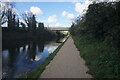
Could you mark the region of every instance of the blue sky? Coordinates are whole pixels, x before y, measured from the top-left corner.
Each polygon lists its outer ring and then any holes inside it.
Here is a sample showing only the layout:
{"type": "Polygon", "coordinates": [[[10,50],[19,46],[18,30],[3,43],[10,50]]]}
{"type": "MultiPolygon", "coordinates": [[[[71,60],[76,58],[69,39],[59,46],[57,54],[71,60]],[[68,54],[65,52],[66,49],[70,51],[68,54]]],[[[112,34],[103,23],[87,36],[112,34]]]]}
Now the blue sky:
{"type": "MultiPolygon", "coordinates": [[[[82,10],[86,8],[86,5],[89,5],[86,3],[90,1],[88,0],[82,0],[79,2],[16,2],[15,5],[16,10],[17,8],[17,12],[21,17],[22,13],[29,11],[33,12],[36,16],[37,21],[39,22],[43,22],[45,24],[46,28],[47,26],[52,27],[70,27],[70,26],[72,22],[73,21],[77,18],[75,17],[78,17],[78,15],[82,15],[82,10]]],[[[19,19],[22,21],[22,18],[19,19]]]]}
{"type": "MultiPolygon", "coordinates": [[[[29,11],[31,7],[36,7],[40,8],[43,13],[44,14],[36,14],[36,19],[39,20],[43,21],[48,19],[50,16],[55,15],[56,15],[57,20],[56,24],[57,23],[61,24],[61,26],[68,26],[70,23],[70,19],[63,16],[62,17],[62,12],[65,11],[72,13],[75,15],[77,15],[77,14],[74,10],[74,4],[69,2],[19,2],[17,3],[16,4],[16,8],[18,11],[20,15],[25,11],[29,11]]],[[[55,23],[50,23],[53,24],[55,23]]],[[[50,24],[49,25],[50,27],[50,24]]]]}
{"type": "MultiPolygon", "coordinates": [[[[24,22],[21,15],[25,12],[28,13],[26,12],[31,12],[35,14],[36,16],[37,21],[39,22],[43,22],[46,28],[47,27],[70,27],[72,22],[76,20],[75,19],[79,16],[83,16],[83,14],[85,14],[89,4],[92,4],[92,1],[105,1],[103,0],[2,0],[5,1],[13,1],[15,2],[15,6],[14,10],[19,14],[20,21],[23,22],[24,22]]],[[[6,23],[4,24],[3,25],[3,26],[7,26],[7,23],[6,23]]],[[[108,0],[110,1],[112,0],[110,0],[108,0]]],[[[116,0],[113,0],[114,1],[116,0]]]]}

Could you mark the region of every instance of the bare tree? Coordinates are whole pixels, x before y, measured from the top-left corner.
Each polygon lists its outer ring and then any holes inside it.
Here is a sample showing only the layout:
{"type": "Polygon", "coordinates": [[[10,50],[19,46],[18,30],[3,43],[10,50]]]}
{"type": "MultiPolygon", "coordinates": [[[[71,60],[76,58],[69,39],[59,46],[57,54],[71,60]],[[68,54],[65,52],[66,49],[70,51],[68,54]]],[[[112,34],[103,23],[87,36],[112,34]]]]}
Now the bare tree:
{"type": "Polygon", "coordinates": [[[34,14],[31,13],[26,11],[26,13],[25,11],[22,15],[23,19],[29,28],[30,28],[32,15],[34,14]]]}
{"type": "Polygon", "coordinates": [[[7,13],[8,7],[7,2],[0,2],[0,26],[6,22],[7,20],[7,13]]]}
{"type": "Polygon", "coordinates": [[[23,19],[27,25],[29,30],[32,30],[36,28],[36,22],[35,15],[30,12],[26,12],[28,11],[24,12],[24,14],[22,14],[23,19]]]}
{"type": "Polygon", "coordinates": [[[6,22],[7,22],[9,17],[7,17],[11,15],[9,14],[14,15],[15,13],[14,8],[15,4],[12,2],[0,2],[0,26],[6,22]]]}

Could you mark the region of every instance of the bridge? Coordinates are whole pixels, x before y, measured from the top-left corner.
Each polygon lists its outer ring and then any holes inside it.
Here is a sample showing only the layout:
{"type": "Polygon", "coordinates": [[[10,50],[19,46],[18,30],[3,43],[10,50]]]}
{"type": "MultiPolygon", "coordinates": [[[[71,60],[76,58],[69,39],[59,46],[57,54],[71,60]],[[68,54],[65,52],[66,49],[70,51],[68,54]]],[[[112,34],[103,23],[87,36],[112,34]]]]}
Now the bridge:
{"type": "Polygon", "coordinates": [[[56,31],[69,31],[69,28],[71,27],[45,27],[49,30],[56,31]]]}

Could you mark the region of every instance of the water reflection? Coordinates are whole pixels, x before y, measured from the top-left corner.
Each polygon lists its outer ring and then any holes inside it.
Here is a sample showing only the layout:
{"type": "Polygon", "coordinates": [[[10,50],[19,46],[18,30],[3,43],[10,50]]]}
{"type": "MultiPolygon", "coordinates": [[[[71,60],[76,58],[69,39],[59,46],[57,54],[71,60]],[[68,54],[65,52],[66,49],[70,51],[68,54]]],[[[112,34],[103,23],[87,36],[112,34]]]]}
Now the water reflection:
{"type": "Polygon", "coordinates": [[[38,40],[40,41],[29,41],[23,44],[21,41],[22,47],[21,45],[13,44],[15,45],[10,44],[8,45],[12,45],[9,48],[5,47],[3,47],[2,54],[3,54],[2,57],[3,61],[2,59],[3,62],[2,63],[3,68],[2,69],[3,72],[2,75],[3,73],[2,77],[5,78],[15,78],[22,74],[26,73],[33,70],[41,64],[39,63],[42,63],[49,55],[51,53],[61,44],[56,42],[58,42],[58,40],[49,42],[42,41],[38,40]]]}

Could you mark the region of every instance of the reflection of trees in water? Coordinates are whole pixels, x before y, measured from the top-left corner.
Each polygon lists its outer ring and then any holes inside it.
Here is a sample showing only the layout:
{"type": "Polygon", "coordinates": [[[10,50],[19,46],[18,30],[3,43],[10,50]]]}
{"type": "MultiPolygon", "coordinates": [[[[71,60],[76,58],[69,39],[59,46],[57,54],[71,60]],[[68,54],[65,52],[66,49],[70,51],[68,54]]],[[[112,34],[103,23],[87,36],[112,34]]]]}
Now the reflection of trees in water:
{"type": "Polygon", "coordinates": [[[37,48],[38,46],[38,51],[41,52],[43,52],[44,48],[44,42],[42,41],[36,42],[38,41],[31,41],[29,45],[28,46],[28,51],[29,59],[32,59],[34,62],[37,52],[37,48]]]}
{"type": "Polygon", "coordinates": [[[9,50],[9,66],[12,67],[13,67],[14,64],[18,56],[18,52],[19,52],[16,48],[13,47],[9,48],[8,52],[9,50]]]}
{"type": "MultiPolygon", "coordinates": [[[[11,67],[12,67],[12,66],[16,61],[16,60],[19,55],[19,52],[20,54],[21,52],[24,57],[23,52],[24,53],[27,53],[26,57],[23,58],[25,58],[25,62],[27,60],[28,61],[32,61],[30,60],[34,61],[37,55],[45,50],[44,49],[44,48],[46,41],[42,40],[33,40],[31,41],[26,43],[22,42],[21,41],[21,45],[19,42],[19,47],[17,44],[15,45],[16,44],[12,45],[11,46],[8,50],[9,52],[9,59],[10,59],[9,63],[11,67]],[[29,46],[28,47],[28,48],[25,47],[29,46]]],[[[61,38],[57,38],[56,42],[59,43],[57,42],[61,43],[61,41],[62,43],[61,38]]]]}
{"type": "MultiPolygon", "coordinates": [[[[27,53],[28,55],[27,56],[28,56],[28,58],[30,60],[32,59],[32,60],[35,60],[36,55],[38,52],[43,52],[44,49],[45,41],[32,41],[28,44],[27,53]],[[37,50],[38,47],[38,50],[37,50]]],[[[14,64],[21,50],[23,52],[26,50],[26,46],[27,44],[26,45],[25,44],[22,46],[22,49],[21,46],[17,46],[17,47],[16,46],[13,46],[11,45],[11,47],[8,50],[9,51],[9,61],[8,64],[10,67],[13,67],[14,64]],[[20,48],[21,48],[21,49],[20,48]]]]}
{"type": "MultiPolygon", "coordinates": [[[[7,59],[7,63],[6,63],[6,60],[4,64],[4,61],[3,61],[3,66],[5,66],[2,68],[3,69],[3,74],[4,72],[7,72],[7,74],[5,76],[3,76],[3,78],[6,76],[9,78],[13,77],[14,75],[11,74],[15,74],[16,71],[15,70],[16,70],[16,67],[15,66],[16,64],[15,64],[19,54],[18,54],[19,51],[18,51],[19,49],[12,46],[8,49],[9,56],[7,57],[8,59],[7,59]],[[10,74],[8,75],[8,74],[10,74]]],[[[5,60],[5,59],[4,60],[5,60]]]]}
{"type": "MultiPolygon", "coordinates": [[[[46,41],[48,45],[49,41],[39,40],[31,40],[33,41],[23,42],[19,42],[19,44],[15,42],[13,42],[14,44],[13,46],[12,43],[8,44],[12,47],[7,48],[6,46],[6,48],[8,51],[8,57],[4,57],[5,59],[3,60],[8,60],[4,62],[6,63],[3,63],[3,66],[6,66],[3,68],[3,72],[7,72],[6,73],[10,75],[8,75],[10,77],[15,76],[12,74],[16,74],[16,70],[18,70],[18,68],[19,65],[21,66],[25,64],[27,64],[31,63],[31,59],[32,61],[36,61],[39,60],[41,55],[40,53],[44,51],[44,47],[46,43],[46,41]],[[18,66],[17,64],[18,64],[19,64],[18,66]]],[[[7,76],[7,75],[4,75],[6,76],[7,76]]]]}
{"type": "Polygon", "coordinates": [[[18,47],[16,48],[17,52],[20,52],[20,47],[18,47]]]}
{"type": "Polygon", "coordinates": [[[38,44],[38,48],[39,52],[43,52],[45,43],[44,41],[39,41],[38,44]]]}
{"type": "Polygon", "coordinates": [[[33,41],[32,40],[28,46],[28,51],[29,49],[28,54],[30,59],[35,60],[36,52],[36,42],[33,41]]]}
{"type": "Polygon", "coordinates": [[[3,72],[7,72],[9,75],[8,76],[6,75],[4,76],[11,77],[15,76],[10,74],[15,74],[16,70],[17,69],[16,64],[19,59],[23,59],[21,60],[25,63],[22,64],[30,63],[28,62],[32,60],[34,61],[36,57],[38,52],[43,52],[44,48],[44,46],[45,42],[43,41],[37,41],[39,42],[35,41],[30,41],[32,42],[28,43],[28,48],[26,48],[27,44],[25,44],[21,47],[22,46],[11,45],[11,47],[9,47],[8,52],[9,54],[7,58],[9,59],[3,59],[8,61],[6,62],[7,61],[3,61],[3,63],[2,63],[4,67],[3,70],[3,72]],[[27,53],[27,55],[24,55],[24,53],[27,53]],[[24,58],[19,58],[22,56],[24,58]],[[21,53],[20,55],[18,54],[21,53]]]}
{"type": "Polygon", "coordinates": [[[24,44],[22,52],[23,51],[25,51],[26,47],[24,44]]]}

